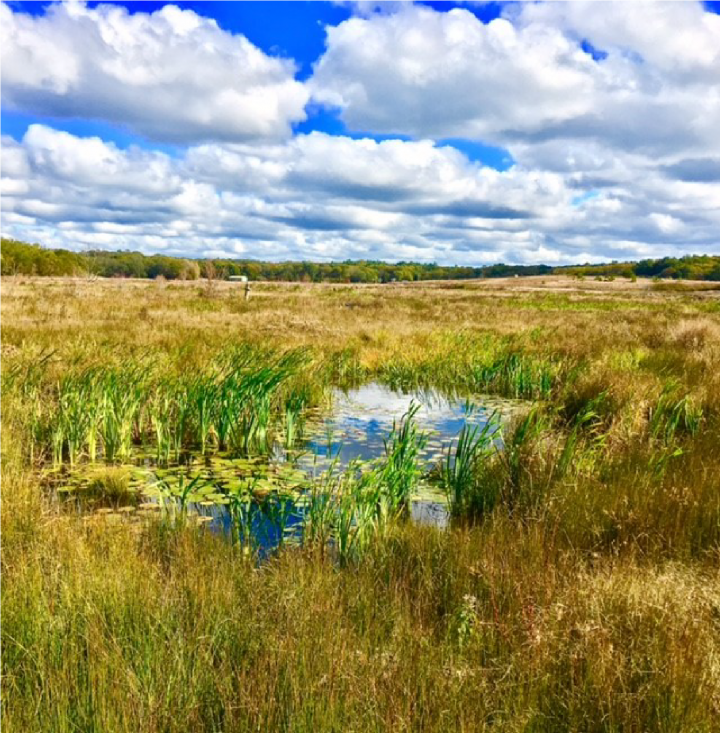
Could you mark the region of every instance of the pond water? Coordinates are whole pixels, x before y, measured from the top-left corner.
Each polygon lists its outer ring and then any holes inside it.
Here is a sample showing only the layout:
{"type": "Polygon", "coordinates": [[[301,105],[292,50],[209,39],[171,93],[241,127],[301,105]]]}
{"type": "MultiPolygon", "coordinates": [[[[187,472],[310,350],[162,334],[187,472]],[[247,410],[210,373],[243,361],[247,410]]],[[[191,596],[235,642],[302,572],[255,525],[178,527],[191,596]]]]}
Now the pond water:
{"type": "MultiPolygon", "coordinates": [[[[499,420],[506,420],[520,407],[518,402],[485,396],[468,399],[447,396],[432,390],[410,393],[399,392],[379,383],[370,383],[346,392],[337,390],[334,394],[332,410],[320,421],[308,427],[305,438],[306,453],[298,458],[297,465],[317,474],[333,466],[343,470],[353,461],[371,461],[384,455],[385,443],[393,428],[393,423],[398,425],[414,404],[418,407],[414,418],[420,430],[427,434],[427,442],[420,457],[428,470],[440,461],[466,424],[484,426],[496,414],[499,420]]],[[[413,497],[411,504],[411,517],[416,521],[445,526],[448,520],[445,495],[439,490],[424,482],[419,493],[413,497]]]]}
{"type": "Polygon", "coordinates": [[[300,462],[323,470],[333,463],[345,468],[353,459],[367,461],[383,456],[384,443],[391,431],[394,423],[398,425],[413,403],[419,407],[414,419],[421,430],[428,434],[428,441],[422,455],[425,462],[431,463],[439,459],[446,448],[455,441],[465,424],[485,425],[495,412],[504,417],[517,406],[509,401],[493,398],[478,398],[472,400],[448,397],[433,391],[404,394],[377,383],[371,383],[346,392],[334,392],[333,408],[325,418],[307,427],[305,448],[307,453],[300,462]]]}
{"type": "MultiPolygon", "coordinates": [[[[486,425],[495,414],[501,424],[523,407],[522,402],[482,396],[467,399],[445,396],[437,392],[426,391],[409,394],[395,391],[375,382],[344,392],[335,390],[330,409],[308,417],[301,436],[289,451],[286,446],[276,445],[270,458],[240,458],[219,454],[202,457],[189,456],[177,466],[156,467],[148,455],[140,456],[131,473],[131,487],[144,501],[141,511],[152,511],[162,497],[177,497],[193,478],[198,478],[197,486],[187,495],[196,498],[187,505],[193,515],[219,531],[230,531],[230,515],[222,501],[223,493],[251,484],[255,493],[262,497],[280,492],[283,498],[265,503],[271,511],[257,511],[248,520],[248,527],[254,534],[261,548],[269,549],[277,545],[281,534],[286,537],[298,536],[303,520],[303,501],[287,500],[288,496],[300,497],[310,484],[328,473],[339,474],[352,465],[371,463],[385,455],[385,441],[413,404],[418,407],[414,420],[428,438],[420,457],[427,472],[440,461],[465,425],[486,425]]],[[[423,481],[417,494],[412,497],[410,512],[413,520],[443,527],[449,522],[445,495],[429,481],[423,481]]],[[[86,488],[92,485],[92,473],[86,473],[82,480],[86,488]]]]}

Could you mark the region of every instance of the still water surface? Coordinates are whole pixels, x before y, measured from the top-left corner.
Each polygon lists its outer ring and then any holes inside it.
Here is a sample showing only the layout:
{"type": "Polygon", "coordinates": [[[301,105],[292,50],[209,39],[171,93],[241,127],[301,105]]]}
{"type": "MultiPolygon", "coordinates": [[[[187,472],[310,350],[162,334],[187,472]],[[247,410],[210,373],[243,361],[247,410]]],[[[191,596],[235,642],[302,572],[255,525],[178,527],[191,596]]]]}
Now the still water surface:
{"type": "MultiPolygon", "coordinates": [[[[279,490],[284,497],[273,505],[274,517],[260,511],[252,520],[252,532],[261,548],[266,552],[277,545],[282,531],[285,537],[298,539],[303,519],[302,503],[289,498],[329,471],[336,474],[359,462],[368,463],[382,458],[385,453],[385,442],[413,405],[419,406],[414,418],[419,429],[428,436],[421,454],[423,466],[427,472],[444,457],[465,425],[485,426],[494,416],[502,424],[524,406],[522,402],[478,395],[470,399],[446,396],[434,391],[403,393],[378,383],[370,383],[346,392],[335,390],[328,409],[308,416],[301,439],[289,450],[284,446],[277,444],[270,458],[241,458],[218,454],[202,457],[190,457],[179,465],[157,466],[149,456],[140,457],[132,479],[133,487],[153,501],[150,486],[162,484],[168,485],[200,476],[206,485],[219,487],[210,491],[226,491],[251,481],[256,490],[268,492],[279,490]],[[283,515],[279,529],[277,511],[283,515]]],[[[437,487],[423,480],[418,493],[411,499],[411,516],[413,520],[444,527],[449,520],[445,496],[437,487]]],[[[229,531],[231,523],[227,508],[210,497],[202,501],[189,504],[189,510],[216,531],[229,531]]]]}
{"type": "MultiPolygon", "coordinates": [[[[419,406],[415,419],[419,429],[427,434],[427,443],[420,456],[427,470],[441,460],[450,446],[454,445],[462,428],[467,425],[484,426],[495,414],[501,423],[510,418],[521,406],[520,402],[485,396],[466,399],[446,396],[434,391],[403,393],[378,383],[370,383],[346,392],[338,390],[333,394],[332,407],[324,416],[307,422],[301,452],[292,457],[294,465],[311,476],[317,477],[327,470],[342,471],[355,461],[369,462],[381,458],[385,452],[385,443],[395,424],[399,426],[403,417],[413,405],[419,406]]],[[[442,527],[448,525],[447,499],[439,489],[423,481],[420,492],[411,498],[411,516],[413,520],[442,527]]],[[[212,523],[226,528],[228,519],[221,507],[199,507],[200,513],[212,517],[212,523]]],[[[272,527],[257,526],[263,545],[277,543],[277,536],[272,527]]],[[[287,461],[287,455],[280,446],[273,455],[276,462],[287,461]]],[[[288,522],[288,530],[300,523],[302,516],[299,510],[288,522]]]]}

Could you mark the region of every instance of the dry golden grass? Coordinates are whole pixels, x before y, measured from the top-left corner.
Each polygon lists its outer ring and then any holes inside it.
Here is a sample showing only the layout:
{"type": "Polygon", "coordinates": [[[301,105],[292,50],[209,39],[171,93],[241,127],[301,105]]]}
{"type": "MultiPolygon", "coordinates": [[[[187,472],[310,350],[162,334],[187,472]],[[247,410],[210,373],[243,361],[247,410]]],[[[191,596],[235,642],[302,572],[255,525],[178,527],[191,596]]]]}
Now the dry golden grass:
{"type": "MultiPolygon", "coordinates": [[[[3,389],[2,492],[2,724],[7,731],[339,731],[482,730],[525,731],[714,731],[720,718],[720,453],[720,292],[709,290],[660,290],[652,283],[541,278],[374,286],[254,285],[249,302],[236,284],[5,278],[2,283],[3,375],[48,355],[48,383],[79,366],[146,358],[170,370],[192,370],[227,344],[247,341],[283,348],[307,345],[328,370],[323,379],[410,377],[440,383],[461,377],[489,351],[503,348],[541,365],[559,365],[560,375],[546,403],[547,424],[535,443],[524,445],[514,512],[501,505],[476,523],[464,522],[446,532],[413,525],[398,526],[357,563],[342,569],[316,553],[291,549],[259,567],[211,533],[153,522],[143,526],[95,521],[62,511],[41,488],[29,455],[22,389],[3,389]],[[697,434],[678,433],[668,446],[650,433],[654,410],[669,379],[704,412],[697,434]],[[566,474],[552,473],[577,415],[592,405],[597,415],[579,435],[577,450],[566,474]]],[[[488,472],[487,480],[508,481],[507,476],[488,472]]]]}

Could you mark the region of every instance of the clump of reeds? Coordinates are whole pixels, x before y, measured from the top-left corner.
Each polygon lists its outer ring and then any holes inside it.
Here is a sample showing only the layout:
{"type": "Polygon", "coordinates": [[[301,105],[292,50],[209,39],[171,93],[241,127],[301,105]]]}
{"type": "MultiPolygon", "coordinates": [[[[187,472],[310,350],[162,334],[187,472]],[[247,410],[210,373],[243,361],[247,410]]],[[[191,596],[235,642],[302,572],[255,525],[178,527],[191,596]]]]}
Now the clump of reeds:
{"type": "Polygon", "coordinates": [[[679,395],[679,386],[676,380],[670,380],[665,384],[656,404],[650,409],[649,428],[651,436],[669,445],[678,437],[687,436],[695,436],[699,430],[702,422],[703,414],[702,407],[698,406],[688,394],[679,395]]]}
{"type": "Polygon", "coordinates": [[[107,467],[92,478],[86,491],[83,492],[83,499],[88,499],[97,505],[117,507],[133,504],[137,501],[137,492],[130,487],[130,476],[127,469],[120,467],[107,467]]]}
{"type": "Polygon", "coordinates": [[[447,495],[452,513],[457,516],[467,512],[469,503],[473,503],[476,511],[481,514],[493,509],[497,497],[491,490],[491,484],[482,480],[483,465],[495,451],[494,442],[498,437],[499,421],[494,413],[485,424],[465,425],[458,436],[456,444],[447,448],[445,458],[440,469],[440,481],[447,495]]]}
{"type": "Polygon", "coordinates": [[[302,393],[286,399],[285,415],[280,415],[279,395],[281,387],[289,381],[307,361],[306,352],[260,353],[246,347],[226,355],[206,374],[167,374],[154,372],[149,364],[128,361],[119,367],[95,367],[68,374],[57,385],[42,413],[41,424],[33,434],[38,440],[49,440],[55,464],[67,460],[72,464],[83,456],[92,461],[100,457],[110,463],[128,458],[134,446],[147,442],[153,444],[159,461],[178,459],[183,450],[194,448],[203,453],[211,449],[251,452],[269,450],[273,422],[291,419],[290,438],[294,440],[308,394],[302,393]]]}

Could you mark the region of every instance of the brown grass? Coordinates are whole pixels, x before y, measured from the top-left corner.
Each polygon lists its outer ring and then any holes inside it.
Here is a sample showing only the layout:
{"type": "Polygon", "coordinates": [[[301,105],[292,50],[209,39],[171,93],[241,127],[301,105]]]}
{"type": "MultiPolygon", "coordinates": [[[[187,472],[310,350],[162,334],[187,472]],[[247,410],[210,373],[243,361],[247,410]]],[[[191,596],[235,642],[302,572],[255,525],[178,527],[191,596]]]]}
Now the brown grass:
{"type": "MultiPolygon", "coordinates": [[[[3,389],[2,492],[2,725],[7,731],[275,731],[479,730],[528,731],[714,731],[720,718],[720,453],[720,301],[715,291],[659,290],[646,280],[602,282],[545,277],[471,282],[368,286],[254,285],[249,302],[233,283],[169,283],[5,278],[2,283],[4,384],[48,354],[47,385],[79,365],[119,363],[126,358],[150,358],[169,370],[193,370],[228,343],[250,342],[281,347],[309,346],[334,382],[348,369],[371,378],[402,364],[414,376],[441,381],[463,374],[490,349],[504,349],[565,368],[545,407],[547,424],[537,441],[525,445],[517,487],[522,500],[511,515],[505,506],[445,531],[400,524],[356,563],[340,569],[324,556],[291,548],[260,567],[215,535],[189,527],[104,521],[62,511],[40,485],[36,465],[30,464],[22,380],[3,389]],[[698,434],[678,433],[667,446],[648,432],[653,411],[669,379],[704,412],[698,434]],[[595,418],[579,433],[577,449],[565,475],[552,472],[577,415],[602,393],[595,418]]],[[[498,467],[487,480],[508,481],[498,467]]]]}

